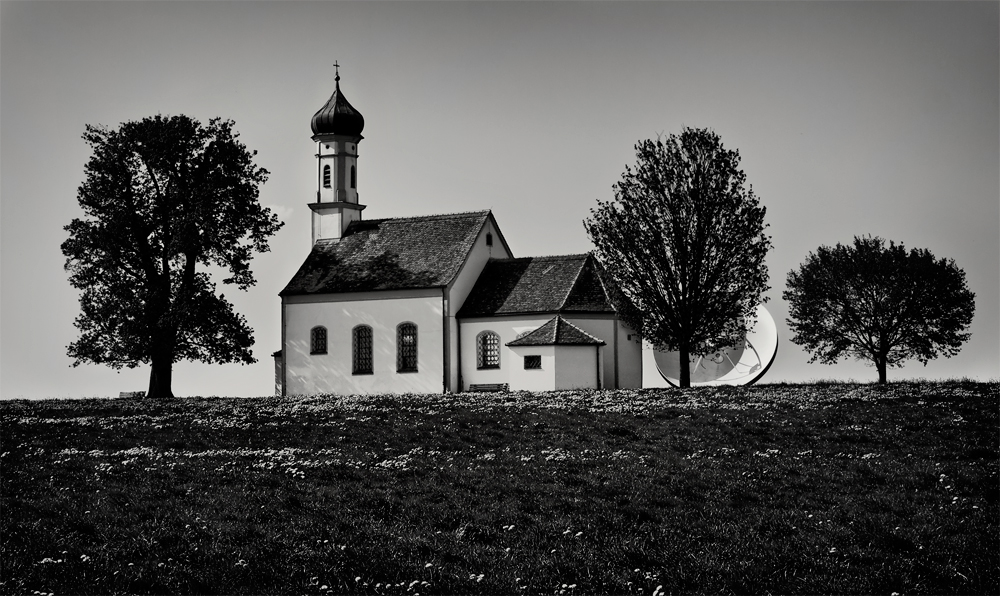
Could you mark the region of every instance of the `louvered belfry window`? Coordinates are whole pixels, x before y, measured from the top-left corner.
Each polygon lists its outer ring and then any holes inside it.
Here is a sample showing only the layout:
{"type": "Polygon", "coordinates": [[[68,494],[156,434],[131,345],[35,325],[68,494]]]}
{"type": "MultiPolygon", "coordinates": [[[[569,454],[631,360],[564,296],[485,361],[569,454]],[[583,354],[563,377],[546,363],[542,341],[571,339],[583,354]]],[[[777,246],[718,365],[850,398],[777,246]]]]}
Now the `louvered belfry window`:
{"type": "Polygon", "coordinates": [[[323,188],[331,188],[331,169],[329,165],[325,165],[323,169],[323,188]]]}
{"type": "Polygon", "coordinates": [[[500,339],[499,335],[491,331],[484,331],[477,336],[477,367],[480,369],[496,369],[500,368],[500,339]]]}
{"type": "Polygon", "coordinates": [[[397,328],[397,372],[417,372],[417,328],[415,324],[411,323],[402,323],[397,328]]]}
{"type": "Polygon", "coordinates": [[[321,326],[313,327],[310,335],[311,343],[311,354],[327,354],[327,331],[325,327],[321,326]]]}
{"type": "Polygon", "coordinates": [[[373,359],[372,354],[373,342],[372,327],[365,325],[359,325],[354,328],[352,332],[352,374],[356,375],[369,374],[373,374],[373,359]]]}

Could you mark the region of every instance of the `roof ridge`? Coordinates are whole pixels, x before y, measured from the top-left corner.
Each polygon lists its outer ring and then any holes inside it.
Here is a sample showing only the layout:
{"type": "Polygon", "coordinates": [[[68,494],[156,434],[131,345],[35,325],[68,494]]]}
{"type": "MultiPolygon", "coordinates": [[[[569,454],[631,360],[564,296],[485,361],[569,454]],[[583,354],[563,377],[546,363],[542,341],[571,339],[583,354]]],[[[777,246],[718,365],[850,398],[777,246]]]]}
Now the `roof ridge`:
{"type": "Polygon", "coordinates": [[[511,346],[536,345],[608,345],[604,341],[590,334],[561,316],[557,314],[535,329],[519,336],[505,345],[511,346]],[[560,323],[564,324],[565,329],[571,336],[564,339],[560,333],[560,323]],[[573,333],[585,338],[586,342],[574,341],[573,333]],[[541,332],[551,325],[551,338],[548,333],[541,332]]]}
{"type": "Polygon", "coordinates": [[[550,322],[554,322],[553,329],[553,335],[552,340],[554,344],[558,344],[560,339],[560,323],[568,323],[561,316],[558,312],[553,319],[550,319],[550,322]]]}
{"type": "Polygon", "coordinates": [[[581,254],[559,255],[534,256],[503,258],[496,258],[492,257],[488,260],[497,261],[509,262],[512,261],[538,261],[561,260],[571,260],[577,258],[588,256],[591,253],[579,253],[581,254]]]}
{"type": "Polygon", "coordinates": [[[604,276],[606,272],[599,259],[591,253],[595,264],[595,276],[597,279],[605,296],[607,302],[615,313],[619,315],[619,309],[612,297],[612,293],[609,288],[604,276]]]}
{"type": "Polygon", "coordinates": [[[560,311],[565,308],[568,300],[580,279],[581,274],[586,265],[586,259],[585,257],[574,275],[572,283],[568,284],[568,289],[559,303],[559,309],[560,311]]]}
{"type": "Polygon", "coordinates": [[[546,259],[550,260],[561,259],[567,259],[585,257],[589,255],[589,251],[584,253],[577,253],[557,255],[539,255],[531,258],[540,259],[546,259]]]}
{"type": "Polygon", "coordinates": [[[363,220],[366,223],[393,221],[444,219],[476,215],[480,216],[484,216],[492,212],[488,209],[486,210],[470,211],[464,212],[436,214],[421,216],[414,216],[392,217],[363,220]]]}
{"type": "MultiPolygon", "coordinates": [[[[601,339],[587,332],[578,326],[569,321],[557,314],[555,317],[570,327],[581,333],[592,340],[596,342],[600,342],[605,343],[601,339]]],[[[558,322],[557,320],[556,329],[556,340],[558,340],[558,322]]]]}

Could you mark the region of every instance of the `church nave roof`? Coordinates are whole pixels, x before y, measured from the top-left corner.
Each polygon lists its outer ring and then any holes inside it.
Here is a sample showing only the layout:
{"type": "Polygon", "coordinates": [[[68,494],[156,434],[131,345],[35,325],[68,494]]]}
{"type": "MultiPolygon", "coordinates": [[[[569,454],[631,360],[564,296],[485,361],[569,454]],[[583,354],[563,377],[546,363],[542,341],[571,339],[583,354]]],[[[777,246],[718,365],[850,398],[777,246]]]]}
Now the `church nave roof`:
{"type": "Polygon", "coordinates": [[[442,287],[447,285],[455,278],[470,252],[479,233],[492,214],[486,211],[416,217],[353,221],[338,242],[317,242],[300,268],[279,295],[284,296],[293,295],[442,287]]]}

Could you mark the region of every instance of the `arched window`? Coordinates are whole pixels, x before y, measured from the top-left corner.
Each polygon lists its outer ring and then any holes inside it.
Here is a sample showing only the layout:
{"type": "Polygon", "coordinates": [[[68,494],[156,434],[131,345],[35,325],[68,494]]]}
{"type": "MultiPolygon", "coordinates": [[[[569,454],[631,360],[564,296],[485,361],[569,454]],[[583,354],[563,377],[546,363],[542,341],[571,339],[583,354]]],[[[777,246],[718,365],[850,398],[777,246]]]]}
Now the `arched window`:
{"type": "Polygon", "coordinates": [[[329,165],[324,165],[323,170],[323,188],[331,188],[331,169],[329,165]]]}
{"type": "Polygon", "coordinates": [[[407,322],[397,326],[397,372],[417,372],[417,328],[415,324],[407,322]]]}
{"type": "Polygon", "coordinates": [[[356,188],[356,167],[352,165],[351,167],[350,176],[350,188],[356,188]]]}
{"type": "Polygon", "coordinates": [[[352,332],[352,373],[356,375],[369,374],[373,374],[372,343],[373,336],[371,327],[366,325],[357,325],[352,332]]]}
{"type": "Polygon", "coordinates": [[[496,369],[500,368],[500,339],[499,335],[491,331],[484,331],[477,336],[477,369],[496,369]]]}
{"type": "Polygon", "coordinates": [[[322,326],[317,326],[312,329],[310,334],[311,344],[310,354],[327,354],[327,329],[322,326]]]}

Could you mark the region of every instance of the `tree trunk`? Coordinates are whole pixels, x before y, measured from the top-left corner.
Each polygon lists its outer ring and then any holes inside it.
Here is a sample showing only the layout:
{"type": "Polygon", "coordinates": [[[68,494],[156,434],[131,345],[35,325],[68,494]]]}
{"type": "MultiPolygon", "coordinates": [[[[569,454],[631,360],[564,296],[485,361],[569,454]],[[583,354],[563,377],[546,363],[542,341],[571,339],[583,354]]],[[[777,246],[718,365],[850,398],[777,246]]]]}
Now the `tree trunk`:
{"type": "Polygon", "coordinates": [[[173,355],[160,353],[152,357],[149,387],[147,393],[147,398],[174,398],[171,388],[173,355]]]}
{"type": "Polygon", "coordinates": [[[690,351],[686,342],[681,344],[679,352],[680,364],[680,376],[679,383],[681,388],[689,388],[691,383],[690,358],[690,351]]]}
{"type": "Polygon", "coordinates": [[[887,359],[882,357],[877,357],[875,360],[876,367],[878,371],[879,379],[878,384],[887,384],[887,359]]]}

